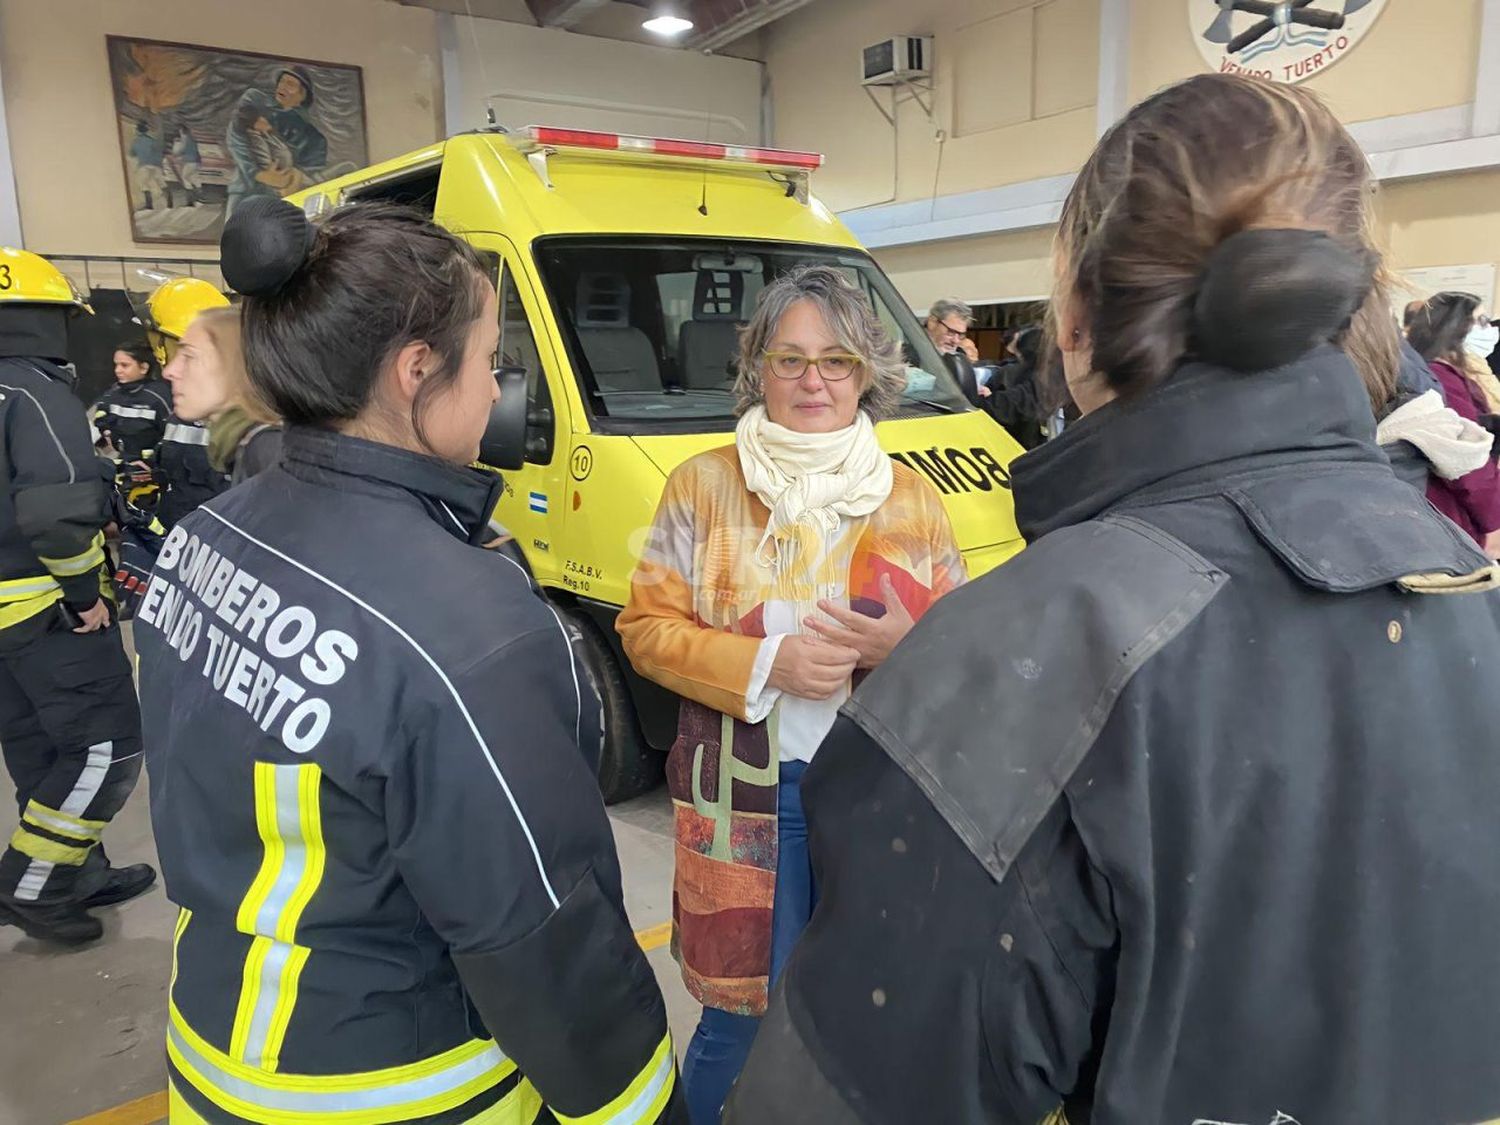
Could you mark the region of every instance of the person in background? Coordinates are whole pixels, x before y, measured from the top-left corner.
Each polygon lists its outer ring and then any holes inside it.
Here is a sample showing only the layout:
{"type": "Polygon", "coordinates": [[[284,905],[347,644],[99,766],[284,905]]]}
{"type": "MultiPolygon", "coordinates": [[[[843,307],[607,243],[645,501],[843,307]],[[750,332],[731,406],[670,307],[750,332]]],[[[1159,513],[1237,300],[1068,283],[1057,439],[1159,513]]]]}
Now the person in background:
{"type": "Polygon", "coordinates": [[[106,439],[122,470],[137,481],[150,479],[157,447],[163,436],[171,413],[170,390],[161,379],[156,356],[150,346],[141,342],[132,341],[121,344],[114,353],[113,361],[116,384],[102,395],[93,408],[94,428],[106,439]]]}
{"type": "Polygon", "coordinates": [[[1038,380],[1039,353],[1045,338],[1045,332],[1038,326],[1028,326],[1015,335],[1011,347],[1015,362],[1001,367],[991,381],[986,407],[995,419],[1027,450],[1033,449],[1047,439],[1044,430],[1048,413],[1043,405],[1038,380]]]}
{"type": "Polygon", "coordinates": [[[939,496],[918,474],[893,461],[878,445],[874,423],[894,409],[905,382],[901,352],[863,295],[835,269],[804,266],[777,279],[763,291],[742,341],[737,388],[741,415],[734,444],[698,455],[670,475],[617,631],[637,672],[683,697],[678,736],[667,765],[676,818],[675,945],[687,988],[705,1007],[684,1062],[684,1082],[695,1125],[713,1123],[749,1048],[768,994],[815,902],[798,783],[857,675],[878,666],[933,602],[965,580],[963,564],[939,496]]]}
{"type": "Polygon", "coordinates": [[[186,206],[192,206],[206,201],[201,194],[201,154],[197,141],[187,124],[179,124],[170,152],[170,160],[177,179],[183,191],[186,206]]]}
{"type": "Polygon", "coordinates": [[[1396,374],[1395,334],[1372,230],[1373,180],[1363,152],[1331,111],[1306,88],[1217,73],[1171,86],[1135,107],[1099,143],[1065,201],[1057,238],[1056,335],[1081,421],[1012,465],[1018,520],[1031,545],[1015,559],[940,602],[847,705],[804,782],[814,861],[826,891],[792,959],[725,1114],[730,1123],[1036,1123],[1052,1115],[1095,1125],[1293,1120],[1333,1125],[1500,1118],[1500,984],[1493,936],[1500,928],[1500,755],[1492,654],[1500,650],[1500,572],[1393,471],[1377,444],[1367,382],[1388,396],[1396,374]]]}
{"type": "Polygon", "coordinates": [[[170,209],[171,203],[163,170],[165,153],[161,141],[152,134],[148,121],[138,121],[136,127],[136,134],[130,145],[129,154],[135,163],[134,181],[144,200],[144,210],[155,210],[158,197],[170,209]]]}
{"type": "MultiPolygon", "coordinates": [[[[1484,389],[1469,374],[1470,369],[1480,364],[1494,348],[1499,331],[1492,324],[1478,297],[1471,294],[1444,292],[1433,296],[1411,322],[1407,335],[1408,341],[1423,358],[1441,385],[1445,404],[1463,418],[1478,425],[1491,411],[1484,389]]],[[[1488,458],[1482,466],[1452,482],[1434,483],[1428,494],[1433,503],[1493,557],[1500,555],[1500,467],[1488,458]]]]}
{"type": "Polygon", "coordinates": [[[950,298],[936,301],[930,308],[925,324],[929,337],[945,360],[967,399],[977,407],[988,394],[988,389],[979,385],[974,368],[974,361],[963,348],[969,328],[974,318],[972,309],[962,301],[950,298]]]}
{"type": "Polygon", "coordinates": [[[0,925],[16,925],[32,938],[73,945],[102,937],[102,923],[88,911],[134,898],[152,886],[156,872],[146,864],[112,869],[100,843],[103,832],[131,795],[141,768],[141,730],[135,690],[115,614],[103,548],[108,488],[91,445],[85,412],[73,393],[74,375],[68,363],[68,319],[88,307],[57,268],[34,254],[3,247],[0,265],[8,284],[0,295],[0,446],[5,498],[0,510],[0,747],[15,788],[20,822],[0,858],[0,925]]]}
{"type": "MultiPolygon", "coordinates": [[[[156,454],[156,476],[162,491],[155,514],[167,531],[187,513],[225,489],[228,483],[226,475],[209,464],[207,425],[185,419],[175,411],[169,418],[156,454]]],[[[160,284],[149,297],[145,318],[149,337],[158,360],[169,371],[189,325],[203,310],[229,307],[226,296],[208,282],[197,278],[174,278],[160,284]]]]}
{"type": "Polygon", "coordinates": [[[152,790],[152,820],[169,896],[180,905],[168,1013],[169,1100],[173,1125],[229,1121],[493,1122],[497,1125],[576,1120],[685,1125],[665,1004],[625,914],[615,842],[585,750],[602,739],[602,711],[558,618],[508,556],[486,548],[501,479],[474,468],[499,390],[491,364],[500,337],[496,294],[477,252],[415,211],[382,203],[341,207],[314,228],[296,206],[267,198],[244,200],[224,227],[221,268],[243,300],[243,347],[258,391],[289,423],[279,464],[188,514],[164,540],[135,628],[152,790]]]}
{"type": "Polygon", "coordinates": [[[246,371],[241,343],[241,321],[238,309],[216,308],[202,311],[191,323],[164,375],[171,386],[176,416],[193,423],[209,423],[208,461],[213,471],[230,485],[239,484],[274,464],[279,456],[282,435],[274,415],[255,390],[246,371]]]}

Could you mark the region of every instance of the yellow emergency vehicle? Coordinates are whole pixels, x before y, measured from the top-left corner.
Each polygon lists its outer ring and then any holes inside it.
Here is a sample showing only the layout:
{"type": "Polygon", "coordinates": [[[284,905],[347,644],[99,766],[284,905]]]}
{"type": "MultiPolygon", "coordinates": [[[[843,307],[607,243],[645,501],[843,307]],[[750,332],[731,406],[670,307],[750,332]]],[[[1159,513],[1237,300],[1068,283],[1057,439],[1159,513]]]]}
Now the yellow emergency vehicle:
{"type": "Polygon", "coordinates": [[[350,201],[385,200],[416,206],[484,252],[494,267],[503,329],[497,363],[526,394],[525,446],[512,451],[497,517],[516,537],[544,590],[573,627],[605,705],[607,733],[600,769],[601,788],[611,802],[640,792],[658,778],[676,727],[676,698],[636,676],[621,653],[613,627],[668,472],[694,454],[732,441],[737,327],[747,321],[766,282],[797,263],[836,265],[861,286],[886,324],[905,345],[909,382],[899,414],[878,427],[883,447],[931,480],[943,498],[972,576],[987,571],[1020,549],[1006,467],[1021,447],[986,414],[971,408],[908,306],[850,232],[810,192],[810,177],[823,158],[812,154],[538,127],[470,133],[315,187],[293,197],[312,216],[350,201]]]}

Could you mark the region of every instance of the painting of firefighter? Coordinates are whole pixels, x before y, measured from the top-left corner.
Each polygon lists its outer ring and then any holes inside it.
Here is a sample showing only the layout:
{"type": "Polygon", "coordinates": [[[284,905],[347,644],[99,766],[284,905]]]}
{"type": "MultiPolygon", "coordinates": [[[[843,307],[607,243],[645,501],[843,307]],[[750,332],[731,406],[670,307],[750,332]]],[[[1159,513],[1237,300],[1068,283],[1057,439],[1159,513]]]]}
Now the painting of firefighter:
{"type": "Polygon", "coordinates": [[[368,164],[362,73],[359,67],[112,36],[107,45],[134,240],[147,243],[217,243],[225,220],[242,199],[257,195],[283,196],[368,164]]]}

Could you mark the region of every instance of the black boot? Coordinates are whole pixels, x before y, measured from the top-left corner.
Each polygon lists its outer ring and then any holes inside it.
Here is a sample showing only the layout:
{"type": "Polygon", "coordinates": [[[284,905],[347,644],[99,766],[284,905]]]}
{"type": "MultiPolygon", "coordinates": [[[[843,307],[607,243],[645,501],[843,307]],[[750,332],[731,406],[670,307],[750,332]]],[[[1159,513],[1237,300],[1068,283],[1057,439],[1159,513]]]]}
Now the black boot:
{"type": "Polygon", "coordinates": [[[145,200],[145,210],[154,210],[153,194],[148,191],[143,193],[145,200]]]}
{"type": "Polygon", "coordinates": [[[105,882],[82,900],[82,908],[90,909],[123,903],[142,894],[154,884],[157,872],[149,865],[143,863],[120,868],[113,867],[109,869],[105,882]]]}
{"type": "Polygon", "coordinates": [[[83,904],[75,902],[41,905],[18,902],[8,896],[0,895],[0,925],[16,925],[32,938],[67,945],[78,945],[97,940],[103,933],[102,923],[88,914],[83,904]]]}

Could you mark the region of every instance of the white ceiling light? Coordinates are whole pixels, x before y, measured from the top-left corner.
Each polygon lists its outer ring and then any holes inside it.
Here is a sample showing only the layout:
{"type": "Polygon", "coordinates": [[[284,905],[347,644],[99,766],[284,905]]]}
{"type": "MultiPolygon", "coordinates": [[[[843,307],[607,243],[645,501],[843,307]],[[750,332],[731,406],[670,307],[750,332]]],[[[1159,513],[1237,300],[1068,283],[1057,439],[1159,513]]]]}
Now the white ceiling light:
{"type": "Polygon", "coordinates": [[[666,37],[676,37],[694,28],[693,21],[680,15],[673,4],[656,4],[651,10],[651,15],[642,25],[644,30],[666,37]]]}

